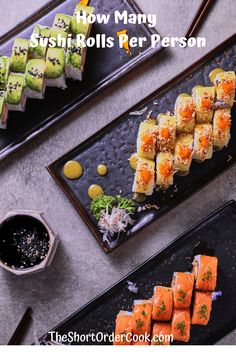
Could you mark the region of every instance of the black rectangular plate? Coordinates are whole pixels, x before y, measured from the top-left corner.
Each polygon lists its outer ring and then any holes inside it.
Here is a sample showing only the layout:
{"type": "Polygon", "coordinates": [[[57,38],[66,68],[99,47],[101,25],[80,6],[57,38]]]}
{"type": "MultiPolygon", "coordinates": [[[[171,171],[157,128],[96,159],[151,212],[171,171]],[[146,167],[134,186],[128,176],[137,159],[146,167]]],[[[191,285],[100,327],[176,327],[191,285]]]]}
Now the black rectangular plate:
{"type": "Polygon", "coordinates": [[[236,70],[236,46],[235,42],[236,36],[233,36],[182,73],[163,86],[129,111],[125,113],[96,134],[49,166],[49,171],[77,209],[105,251],[109,252],[143,228],[177,205],[222,172],[231,166],[236,160],[236,125],[235,104],[232,113],[232,120],[231,139],[228,147],[219,152],[215,152],[213,158],[201,164],[193,162],[188,177],[175,177],[175,185],[167,191],[155,193],[144,202],[150,204],[158,204],[160,210],[152,209],[143,211],[134,215],[135,224],[127,233],[120,236],[116,244],[109,245],[102,242],[102,236],[90,211],[90,200],[87,194],[87,190],[90,185],[95,183],[103,186],[106,194],[116,196],[122,189],[122,195],[132,197],[131,193],[134,174],[128,164],[128,160],[135,147],[139,123],[144,120],[148,111],[152,111],[155,118],[159,113],[173,110],[175,100],[180,93],[184,92],[191,93],[191,89],[196,85],[210,85],[208,75],[212,69],[219,66],[226,70],[236,70]],[[77,181],[70,181],[63,176],[63,165],[69,160],[77,160],[81,162],[84,168],[84,175],[77,181]],[[96,166],[101,163],[106,163],[108,167],[108,175],[104,177],[99,177],[96,171],[96,166]],[[130,115],[130,112],[141,110],[148,106],[147,112],[139,116],[130,115]],[[154,100],[157,105],[153,104],[154,100]]]}
{"type": "MultiPolygon", "coordinates": [[[[199,345],[208,344],[213,344],[230,332],[236,327],[236,289],[235,285],[236,281],[236,239],[235,235],[236,225],[236,205],[235,201],[230,201],[187,231],[161,251],[152,257],[135,270],[129,274],[102,294],[90,302],[59,325],[54,330],[60,334],[67,334],[71,331],[81,334],[104,332],[109,334],[114,331],[115,319],[118,312],[123,309],[131,311],[134,299],[147,299],[152,296],[154,286],[159,285],[169,285],[174,271],[187,271],[191,269],[192,256],[202,251],[209,255],[215,254],[218,258],[219,263],[217,285],[216,291],[222,291],[222,296],[213,302],[213,306],[210,320],[208,326],[191,326],[191,338],[189,344],[199,345]],[[139,290],[139,294],[134,294],[128,291],[127,286],[127,280],[131,281],[137,284],[139,290]],[[201,243],[200,247],[197,245],[201,243]]],[[[89,342],[84,344],[111,344],[109,343],[95,343],[89,342]]],[[[44,337],[50,339],[49,334],[44,337]]],[[[81,344],[83,343],[71,343],[74,344],[81,344]]]]}
{"type": "MultiPolygon", "coordinates": [[[[0,160],[8,155],[56,122],[78,108],[81,104],[90,99],[103,89],[132,69],[149,58],[161,49],[160,45],[152,49],[150,39],[152,34],[157,33],[155,29],[151,29],[146,25],[131,25],[115,24],[112,15],[109,24],[94,24],[91,36],[103,33],[107,36],[112,36],[116,39],[116,32],[127,28],[129,36],[146,36],[148,40],[142,49],[133,47],[131,56],[116,45],[114,48],[97,49],[96,47],[88,48],[84,77],[82,82],[67,80],[68,88],[64,91],[57,88],[47,88],[44,100],[28,100],[25,113],[10,112],[7,130],[0,130],[0,160]]],[[[72,15],[75,7],[79,0],[61,0],[52,2],[8,33],[4,34],[0,39],[0,51],[1,55],[11,55],[11,50],[15,36],[16,37],[30,38],[35,24],[38,23],[45,25],[51,26],[56,13],[64,13],[72,15]]],[[[113,0],[109,1],[97,0],[91,0],[90,5],[95,7],[95,12],[100,13],[113,14],[114,10],[122,11],[126,10],[130,13],[140,13],[140,10],[133,0],[113,0]]]]}

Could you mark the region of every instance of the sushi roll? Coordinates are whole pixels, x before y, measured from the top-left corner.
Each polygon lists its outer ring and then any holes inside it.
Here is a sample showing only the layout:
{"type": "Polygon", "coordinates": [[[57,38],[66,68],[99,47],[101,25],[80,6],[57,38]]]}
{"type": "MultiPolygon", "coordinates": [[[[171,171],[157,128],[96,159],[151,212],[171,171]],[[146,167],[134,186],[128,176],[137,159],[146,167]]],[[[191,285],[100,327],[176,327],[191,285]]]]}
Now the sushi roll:
{"type": "Polygon", "coordinates": [[[5,101],[5,93],[4,91],[0,91],[0,129],[5,129],[7,125],[8,113],[8,109],[7,105],[5,101]]]}
{"type": "Polygon", "coordinates": [[[115,329],[115,338],[114,345],[130,345],[132,341],[132,336],[134,324],[134,320],[133,317],[132,312],[124,311],[120,311],[117,316],[116,320],[115,329]]]}
{"type": "Polygon", "coordinates": [[[83,75],[85,62],[86,54],[86,48],[82,46],[78,46],[76,40],[73,40],[71,46],[67,49],[66,56],[66,60],[65,69],[66,77],[71,79],[76,80],[82,81],[82,77],[83,75]]]}
{"type": "Polygon", "coordinates": [[[209,321],[212,305],[212,296],[210,292],[204,292],[196,291],[194,297],[193,313],[191,322],[192,324],[203,325],[207,325],[209,321]]]}
{"type": "Polygon", "coordinates": [[[171,318],[172,310],[173,306],[172,289],[167,287],[160,286],[156,286],[154,289],[154,293],[152,299],[153,303],[152,316],[152,320],[161,321],[169,321],[171,318]]]}
{"type": "Polygon", "coordinates": [[[184,176],[188,174],[189,172],[192,161],[193,153],[193,143],[194,139],[192,134],[183,134],[179,136],[178,135],[176,142],[174,156],[174,170],[175,168],[177,174],[180,175],[184,176]]]}
{"type": "Polygon", "coordinates": [[[226,103],[231,107],[233,106],[235,94],[236,81],[235,72],[233,71],[229,71],[227,72],[221,72],[217,74],[214,81],[214,85],[216,93],[216,99],[222,101],[226,103]]]}
{"type": "Polygon", "coordinates": [[[81,34],[85,35],[86,38],[89,37],[91,30],[92,25],[88,23],[83,23],[85,22],[81,19],[79,17],[84,15],[87,18],[88,18],[88,16],[94,13],[94,8],[90,6],[84,6],[79,3],[78,3],[75,9],[74,14],[72,18],[71,25],[71,31],[75,36],[79,34],[81,34]]]}
{"type": "Polygon", "coordinates": [[[177,99],[175,105],[175,114],[177,122],[177,134],[188,133],[193,133],[195,125],[195,105],[193,97],[183,96],[180,95],[177,99]]]}
{"type": "Polygon", "coordinates": [[[215,96],[215,91],[214,87],[208,87],[196,86],[193,90],[193,97],[195,102],[196,110],[196,123],[210,123],[212,122],[213,114],[213,107],[215,96]]]}
{"type": "Polygon", "coordinates": [[[152,333],[152,340],[151,344],[154,345],[170,345],[170,341],[172,336],[171,333],[171,324],[167,323],[161,323],[155,322],[153,326],[152,333]]]}
{"type": "Polygon", "coordinates": [[[32,59],[30,60],[29,60],[26,66],[25,79],[25,88],[24,90],[25,96],[30,98],[37,99],[43,99],[44,97],[45,88],[44,75],[46,64],[44,59],[32,59]]]}
{"type": "Polygon", "coordinates": [[[49,48],[47,52],[46,61],[45,77],[46,79],[46,86],[58,87],[59,88],[65,89],[67,88],[65,80],[64,68],[65,66],[65,54],[64,49],[60,48],[49,48]]]}
{"type": "Polygon", "coordinates": [[[176,118],[177,117],[166,114],[159,114],[157,119],[158,123],[158,136],[157,145],[158,151],[163,152],[173,152],[174,150],[176,138],[176,118]]]}
{"type": "Polygon", "coordinates": [[[174,157],[172,153],[168,152],[160,152],[157,154],[156,163],[156,183],[157,187],[163,190],[165,190],[169,188],[173,183],[175,170],[174,167],[174,157]]]}
{"type": "Polygon", "coordinates": [[[172,285],[173,296],[174,306],[175,309],[184,309],[189,308],[191,303],[192,295],[194,284],[194,275],[190,273],[186,272],[175,272],[173,276],[172,285]]]}
{"type": "Polygon", "coordinates": [[[9,57],[4,56],[0,56],[0,91],[5,90],[6,90],[7,82],[9,74],[10,68],[10,63],[11,61],[9,57]]]}
{"type": "Polygon", "coordinates": [[[30,40],[29,47],[29,57],[35,59],[45,59],[48,46],[48,41],[51,35],[51,28],[46,26],[42,26],[37,24],[38,25],[35,25],[32,35],[33,36],[39,41],[43,41],[43,47],[40,43],[36,46],[33,46],[33,42],[31,41],[30,40]]]}
{"type": "Polygon", "coordinates": [[[69,33],[71,22],[71,16],[70,16],[63,14],[56,14],[51,31],[51,37],[55,38],[56,40],[57,46],[61,47],[63,46],[63,38],[65,42],[66,41],[69,33]],[[62,40],[59,40],[60,37],[62,40]]]}
{"type": "MultiPolygon", "coordinates": [[[[150,300],[136,300],[135,299],[132,314],[133,312],[134,324],[133,335],[138,335],[136,336],[145,335],[150,335],[151,330],[151,326],[152,306],[152,301],[150,300]]],[[[140,342],[146,342],[142,340],[141,340],[140,342]]]]}
{"type": "Polygon", "coordinates": [[[144,158],[152,160],[154,160],[156,152],[156,146],[157,140],[158,128],[156,125],[150,124],[146,122],[142,122],[139,127],[139,129],[137,141],[137,152],[138,156],[144,158]]]}
{"type": "Polygon", "coordinates": [[[205,161],[207,159],[211,159],[213,154],[213,148],[212,135],[213,129],[211,124],[196,124],[194,134],[194,147],[193,158],[198,161],[201,162],[205,161]]]}
{"type": "Polygon", "coordinates": [[[213,132],[212,136],[213,140],[213,147],[218,150],[220,150],[225,147],[227,147],[230,139],[231,116],[230,110],[231,109],[220,109],[215,111],[213,121],[213,132]]]}
{"type": "Polygon", "coordinates": [[[138,161],[137,168],[135,172],[135,176],[132,191],[136,193],[142,193],[148,196],[152,195],[155,183],[154,181],[155,175],[155,165],[154,161],[149,160],[141,158],[139,158],[138,161]]]}
{"type": "Polygon", "coordinates": [[[6,96],[6,101],[8,109],[12,111],[21,111],[23,112],[25,110],[26,98],[24,94],[24,76],[20,74],[10,74],[7,85],[6,96]]]}
{"type": "Polygon", "coordinates": [[[190,338],[190,311],[189,309],[183,310],[177,310],[175,309],[173,313],[171,327],[171,332],[173,336],[173,339],[179,341],[188,342],[190,338]]]}
{"type": "Polygon", "coordinates": [[[216,287],[217,277],[217,272],[218,262],[217,258],[213,256],[198,255],[194,257],[193,264],[193,273],[196,281],[195,283],[195,287],[197,290],[206,291],[214,291],[216,287]]]}
{"type": "Polygon", "coordinates": [[[11,63],[11,71],[17,73],[23,73],[25,72],[26,64],[28,60],[29,42],[28,40],[21,38],[16,38],[14,42],[12,50],[11,63]]]}

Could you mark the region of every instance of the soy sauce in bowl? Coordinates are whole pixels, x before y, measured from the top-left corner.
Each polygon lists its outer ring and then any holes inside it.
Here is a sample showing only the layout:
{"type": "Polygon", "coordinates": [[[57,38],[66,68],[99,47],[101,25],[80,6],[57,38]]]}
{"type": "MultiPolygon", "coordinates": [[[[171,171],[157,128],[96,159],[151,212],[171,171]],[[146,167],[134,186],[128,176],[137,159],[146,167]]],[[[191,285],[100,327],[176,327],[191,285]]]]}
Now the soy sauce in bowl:
{"type": "Polygon", "coordinates": [[[37,219],[28,215],[16,215],[10,217],[3,222],[0,227],[0,260],[6,265],[14,269],[23,269],[33,267],[41,263],[46,257],[48,253],[50,245],[50,238],[47,230],[43,224],[37,219]]]}

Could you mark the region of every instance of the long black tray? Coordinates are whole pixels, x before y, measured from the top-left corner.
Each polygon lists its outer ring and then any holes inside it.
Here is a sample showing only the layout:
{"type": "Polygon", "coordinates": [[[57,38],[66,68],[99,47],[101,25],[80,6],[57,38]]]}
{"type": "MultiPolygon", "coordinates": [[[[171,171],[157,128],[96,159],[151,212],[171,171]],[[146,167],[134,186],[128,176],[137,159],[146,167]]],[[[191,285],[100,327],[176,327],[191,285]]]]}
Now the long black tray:
{"type": "Polygon", "coordinates": [[[236,47],[235,42],[236,36],[234,35],[185,71],[159,89],[99,132],[49,166],[49,171],[77,209],[94,235],[106,252],[110,251],[146,226],[177,205],[222,172],[234,164],[236,160],[236,106],[235,104],[232,113],[233,120],[230,143],[228,147],[219,152],[215,152],[212,159],[201,164],[193,162],[188,177],[175,177],[175,185],[166,192],[155,193],[149,198],[144,203],[156,204],[161,208],[143,211],[134,215],[135,225],[125,234],[120,236],[117,244],[108,245],[102,242],[102,236],[98,229],[96,221],[89,210],[90,202],[87,192],[89,186],[94,183],[101,184],[107,194],[116,196],[122,189],[122,195],[132,197],[131,193],[134,174],[128,164],[128,159],[135,148],[139,123],[143,120],[149,111],[153,111],[152,115],[156,117],[160,112],[172,111],[177,96],[182,92],[191,93],[191,89],[196,85],[210,85],[208,75],[212,69],[219,66],[227,70],[236,70],[236,47]],[[84,173],[80,181],[68,181],[63,174],[63,166],[66,161],[75,159],[82,162],[84,169],[84,173]],[[97,165],[103,162],[107,163],[109,173],[106,177],[99,177],[96,172],[97,165]],[[141,116],[130,115],[130,112],[141,110],[146,107],[147,111],[141,116]]]}
{"type": "MultiPolygon", "coordinates": [[[[56,88],[47,88],[44,100],[27,100],[26,111],[22,113],[10,112],[10,118],[8,122],[8,128],[6,131],[0,130],[0,160],[8,155],[56,122],[78,108],[81,104],[90,99],[103,89],[132,69],[149,58],[161,49],[160,44],[155,48],[151,47],[150,39],[152,34],[157,33],[155,29],[151,29],[146,25],[131,25],[115,24],[113,16],[111,16],[110,22],[106,25],[96,23],[93,27],[92,36],[103,33],[107,36],[112,36],[116,39],[116,32],[126,28],[130,36],[146,36],[148,39],[143,48],[133,48],[131,56],[127,55],[125,51],[116,45],[114,48],[99,49],[95,47],[88,49],[84,77],[81,83],[68,80],[68,89],[64,91],[56,88]]],[[[0,37],[0,55],[10,55],[13,42],[15,37],[30,38],[34,26],[37,22],[43,25],[52,25],[55,14],[60,13],[72,14],[75,7],[79,0],[56,0],[40,10],[11,31],[0,37]]],[[[95,12],[100,14],[107,13],[112,14],[116,10],[122,11],[126,10],[130,13],[140,13],[140,10],[133,0],[113,0],[109,1],[95,0],[91,0],[90,5],[95,7],[95,12]]]]}
{"type": "MultiPolygon", "coordinates": [[[[187,231],[161,251],[145,262],[139,267],[103,293],[83,307],[55,328],[53,330],[61,334],[66,334],[71,331],[81,334],[96,333],[101,332],[110,334],[114,329],[114,321],[119,310],[124,309],[131,310],[134,299],[149,299],[152,295],[154,286],[162,284],[166,286],[170,284],[173,272],[178,271],[186,271],[191,270],[191,264],[193,255],[200,253],[211,255],[215,254],[218,258],[219,264],[218,270],[217,291],[222,291],[222,297],[218,298],[213,304],[211,318],[209,324],[203,328],[202,326],[191,326],[191,338],[189,344],[213,344],[231,331],[236,327],[236,289],[235,285],[236,281],[236,237],[235,233],[236,227],[236,205],[235,201],[230,201],[187,231]],[[128,291],[127,286],[127,280],[131,281],[137,284],[139,291],[137,295],[128,291]]],[[[90,341],[84,344],[111,344],[106,342],[96,343],[90,341]]],[[[44,337],[50,339],[49,334],[44,337]]],[[[73,342],[72,344],[82,344],[73,342]]]]}

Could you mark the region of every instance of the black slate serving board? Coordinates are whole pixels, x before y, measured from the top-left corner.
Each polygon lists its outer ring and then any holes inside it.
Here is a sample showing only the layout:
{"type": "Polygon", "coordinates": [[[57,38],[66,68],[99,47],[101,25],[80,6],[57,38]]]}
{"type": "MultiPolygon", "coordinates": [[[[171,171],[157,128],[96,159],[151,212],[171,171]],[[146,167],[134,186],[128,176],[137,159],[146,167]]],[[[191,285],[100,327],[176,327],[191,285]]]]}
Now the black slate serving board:
{"type": "MultiPolygon", "coordinates": [[[[148,39],[143,48],[132,48],[132,55],[128,55],[123,49],[116,45],[114,48],[97,49],[96,47],[88,48],[84,77],[82,82],[75,82],[72,80],[67,80],[68,87],[65,91],[55,88],[47,88],[44,100],[27,100],[26,112],[10,112],[10,116],[7,130],[0,130],[0,160],[4,158],[56,122],[78,108],[81,104],[90,99],[103,89],[132,69],[146,60],[162,49],[160,45],[152,49],[150,39],[152,34],[157,33],[155,29],[151,29],[147,25],[117,24],[114,23],[113,12],[118,9],[121,12],[125,10],[129,13],[139,13],[141,12],[133,0],[91,0],[90,5],[95,7],[95,12],[101,14],[112,14],[110,21],[107,25],[95,23],[92,30],[91,36],[102,33],[117,38],[116,32],[127,28],[129,36],[147,37],[148,39]]],[[[11,31],[0,37],[0,55],[11,55],[11,51],[14,40],[17,37],[30,38],[35,24],[52,26],[55,13],[64,13],[72,16],[75,7],[79,0],[55,0],[45,7],[17,26],[11,31]]]]}
{"type": "Polygon", "coordinates": [[[116,244],[109,245],[103,242],[101,234],[98,229],[97,223],[90,211],[90,200],[87,193],[88,186],[95,183],[103,186],[106,194],[115,196],[122,190],[122,196],[132,197],[132,188],[134,173],[129,166],[128,160],[135,148],[139,123],[145,119],[147,112],[152,111],[155,118],[159,113],[164,113],[168,111],[173,111],[174,104],[178,95],[184,92],[191,93],[192,88],[196,85],[210,85],[208,77],[211,70],[219,66],[226,70],[236,70],[236,36],[234,35],[185,71],[169,82],[106,127],[52,164],[48,167],[49,171],[77,209],[98,241],[105,251],[109,252],[117,246],[128,239],[143,228],[177,205],[222,172],[234,164],[236,160],[236,104],[232,111],[232,118],[231,139],[228,147],[219,152],[215,152],[212,159],[200,164],[193,161],[189,176],[181,177],[175,176],[175,185],[167,191],[155,193],[145,201],[145,204],[156,204],[161,208],[145,210],[134,215],[135,224],[124,234],[120,236],[116,244]],[[77,160],[81,162],[84,168],[83,177],[76,181],[70,181],[63,176],[63,166],[69,160],[77,160]],[[106,163],[109,171],[106,177],[99,177],[96,171],[96,166],[101,163],[106,163]],[[146,107],[146,112],[139,116],[133,115],[129,112],[142,110],[146,107]]]}
{"type": "MultiPolygon", "coordinates": [[[[218,269],[218,275],[216,291],[221,291],[223,295],[213,302],[212,312],[208,326],[191,326],[191,338],[189,343],[194,345],[213,344],[231,331],[236,327],[236,248],[236,205],[235,201],[230,201],[187,231],[161,251],[152,257],[109,289],[76,312],[70,317],[53,329],[60,334],[67,334],[71,331],[80,334],[96,333],[101,332],[111,334],[114,330],[116,314],[123,309],[131,311],[134,299],[149,299],[152,295],[154,286],[159,285],[169,285],[174,271],[187,271],[192,269],[191,263],[194,255],[200,254],[214,255],[218,257],[219,264],[218,269]],[[138,295],[131,293],[127,288],[127,280],[131,281],[137,284],[139,291],[138,295]]],[[[90,342],[84,344],[112,344],[108,342],[90,342]]],[[[51,339],[48,334],[41,339],[51,339]]],[[[74,342],[71,344],[82,344],[74,342]]]]}

